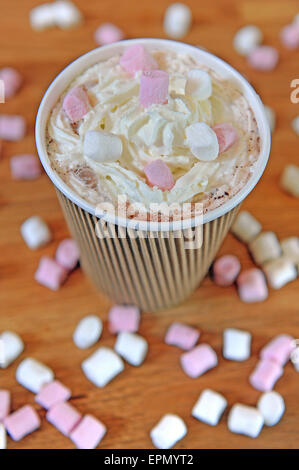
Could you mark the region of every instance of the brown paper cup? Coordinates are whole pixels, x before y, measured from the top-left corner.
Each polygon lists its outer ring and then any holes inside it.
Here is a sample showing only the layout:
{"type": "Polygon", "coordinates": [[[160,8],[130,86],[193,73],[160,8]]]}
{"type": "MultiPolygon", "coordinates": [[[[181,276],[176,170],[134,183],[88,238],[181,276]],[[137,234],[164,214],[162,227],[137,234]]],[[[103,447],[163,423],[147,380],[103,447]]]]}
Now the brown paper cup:
{"type": "Polygon", "coordinates": [[[43,165],[54,185],[68,225],[72,235],[80,247],[82,268],[91,279],[97,288],[117,303],[136,304],[143,310],[152,311],[172,306],[182,301],[190,295],[205,276],[235,217],[243,200],[255,186],[264,171],[270,151],[270,133],[262,102],[249,84],[241,75],[220,59],[195,47],[174,41],[155,39],[139,39],[117,43],[97,49],[79,58],[65,69],[54,81],[46,92],[39,109],[36,124],[36,140],[38,152],[43,165]],[[95,63],[123,50],[134,42],[143,43],[150,49],[174,49],[191,54],[200,62],[217,71],[220,75],[235,81],[249,101],[254,112],[261,138],[261,152],[254,172],[242,190],[220,207],[205,214],[202,219],[189,219],[168,224],[158,223],[154,228],[146,222],[137,223],[129,219],[112,218],[106,213],[99,214],[96,209],[82,199],[69,188],[52,169],[46,150],[45,132],[49,114],[54,104],[73,78],[95,63]]]}

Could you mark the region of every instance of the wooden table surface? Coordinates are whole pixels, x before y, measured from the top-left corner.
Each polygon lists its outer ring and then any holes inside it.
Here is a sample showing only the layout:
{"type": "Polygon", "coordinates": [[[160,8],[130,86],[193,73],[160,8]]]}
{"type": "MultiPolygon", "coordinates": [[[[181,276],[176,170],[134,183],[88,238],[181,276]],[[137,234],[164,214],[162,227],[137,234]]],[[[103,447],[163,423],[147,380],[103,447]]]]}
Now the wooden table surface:
{"type": "MultiPolygon", "coordinates": [[[[299,339],[299,279],[278,291],[271,290],[267,301],[251,305],[241,303],[234,287],[219,288],[207,277],[187,302],[173,309],[153,314],[143,313],[140,332],[149,341],[149,355],[141,368],[126,367],[125,372],[103,389],[98,389],[85,378],[80,368],[81,363],[98,345],[90,350],[78,350],[72,342],[72,333],[78,321],[86,314],[95,313],[104,320],[104,332],[100,341],[102,345],[113,346],[114,338],[107,331],[106,318],[111,302],[97,293],[80,270],[76,270],[59,292],[55,293],[37,284],[33,278],[39,259],[43,255],[54,255],[58,242],[69,234],[53,188],[46,175],[33,182],[14,182],[10,177],[9,158],[16,153],[35,152],[34,123],[38,104],[49,83],[66,64],[96,46],[92,33],[101,22],[111,21],[124,29],[128,37],[165,37],[162,26],[163,13],[170,2],[166,0],[146,2],[134,0],[75,0],[85,17],[84,24],[71,31],[51,30],[35,33],[29,26],[28,15],[31,8],[39,4],[39,0],[2,0],[0,6],[0,67],[8,65],[17,67],[25,78],[24,87],[16,97],[1,105],[1,112],[19,113],[25,116],[29,127],[26,137],[18,143],[4,143],[0,167],[0,250],[0,330],[11,329],[21,334],[26,346],[25,352],[12,366],[0,372],[0,387],[11,390],[14,410],[28,403],[33,404],[42,418],[45,412],[34,403],[34,395],[16,383],[15,370],[21,359],[30,356],[46,363],[55,371],[56,377],[72,389],[73,397],[71,401],[81,412],[93,414],[107,424],[108,432],[100,448],[152,448],[149,431],[165,412],[178,413],[187,422],[188,434],[176,447],[181,449],[192,448],[299,448],[299,409],[298,404],[299,376],[291,364],[287,364],[284,375],[275,388],[285,397],[286,412],[280,424],[273,428],[264,428],[257,440],[229,433],[226,425],[227,411],[219,426],[214,428],[193,419],[190,414],[193,405],[202,390],[208,387],[225,394],[230,406],[236,402],[255,405],[260,394],[249,386],[248,377],[256,363],[259,349],[277,333],[289,333],[299,339]],[[199,327],[202,332],[201,341],[210,343],[219,354],[219,367],[194,381],[185,375],[179,365],[180,351],[162,343],[166,328],[172,321],[183,321],[199,327]],[[221,355],[222,331],[226,326],[249,330],[253,334],[252,357],[244,363],[225,361],[221,355]],[[54,241],[46,247],[35,252],[29,250],[21,239],[19,228],[23,220],[34,214],[42,216],[49,224],[54,234],[54,241]]],[[[277,113],[277,128],[274,135],[270,161],[262,180],[243,205],[262,222],[265,230],[274,230],[280,238],[299,234],[298,212],[299,201],[283,193],[278,183],[282,169],[288,163],[298,163],[298,138],[291,129],[290,122],[299,111],[299,106],[290,102],[290,81],[298,76],[299,51],[288,51],[280,45],[279,31],[299,10],[297,0],[215,0],[206,4],[189,0],[194,16],[194,23],[185,40],[193,44],[202,45],[232,64],[252,82],[266,104],[271,105],[277,113]],[[256,72],[248,67],[245,60],[232,49],[232,40],[235,32],[241,25],[255,23],[263,30],[266,43],[277,46],[280,52],[280,61],[276,71],[269,73],[256,72]]],[[[43,419],[41,429],[17,443],[9,439],[8,448],[73,448],[73,443],[43,419]]],[[[252,262],[245,247],[229,234],[220,253],[233,253],[240,257],[243,268],[252,267],[252,262]]]]}

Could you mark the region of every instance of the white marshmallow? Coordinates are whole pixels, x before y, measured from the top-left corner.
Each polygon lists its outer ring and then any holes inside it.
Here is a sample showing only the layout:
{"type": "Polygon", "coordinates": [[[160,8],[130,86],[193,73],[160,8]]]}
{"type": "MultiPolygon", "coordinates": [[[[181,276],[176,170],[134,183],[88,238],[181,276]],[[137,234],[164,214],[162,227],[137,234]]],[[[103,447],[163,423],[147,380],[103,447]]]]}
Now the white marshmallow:
{"type": "Polygon", "coordinates": [[[137,334],[124,331],[118,334],[117,339],[115,345],[115,351],[121,356],[130,364],[136,366],[140,366],[144,362],[148,349],[148,343],[144,338],[137,334]]]}
{"type": "Polygon", "coordinates": [[[51,241],[52,235],[49,228],[45,222],[38,216],[32,216],[25,221],[21,226],[21,234],[25,242],[30,249],[34,250],[40,247],[45,245],[51,241]]]}
{"type": "Polygon", "coordinates": [[[202,122],[199,122],[192,124],[186,128],[186,138],[187,144],[190,148],[193,155],[202,161],[210,161],[216,159],[219,153],[219,146],[217,136],[215,132],[206,123],[202,122]]]}
{"type": "Polygon", "coordinates": [[[16,371],[16,379],[19,384],[36,394],[41,390],[42,386],[54,380],[54,374],[52,370],[48,367],[42,363],[30,357],[23,360],[19,365],[16,371]]]}
{"type": "Polygon", "coordinates": [[[276,118],[275,114],[274,109],[268,106],[264,106],[265,112],[271,131],[272,132],[275,130],[276,118]]]}
{"type": "Polygon", "coordinates": [[[292,351],[290,359],[296,371],[299,372],[299,346],[298,346],[292,351]]]}
{"type": "Polygon", "coordinates": [[[221,394],[209,389],[205,389],[201,394],[197,401],[192,410],[192,416],[208,424],[213,426],[217,425],[224,411],[227,406],[227,401],[221,394]]]}
{"type": "Polygon", "coordinates": [[[296,279],[297,277],[297,270],[295,266],[288,258],[284,257],[280,257],[265,264],[263,267],[267,280],[270,286],[275,289],[280,289],[286,284],[296,279]]]}
{"type": "Polygon", "coordinates": [[[19,335],[11,331],[4,331],[0,336],[0,368],[7,368],[12,362],[16,360],[19,355],[23,352],[24,348],[24,344],[22,340],[19,335]]]}
{"type": "Polygon", "coordinates": [[[4,426],[1,422],[0,425],[0,450],[6,449],[7,440],[6,431],[4,426]]]}
{"type": "Polygon", "coordinates": [[[241,211],[238,215],[233,224],[231,228],[232,233],[243,242],[248,243],[251,241],[261,232],[262,228],[261,224],[247,211],[241,211]]]}
{"type": "Polygon", "coordinates": [[[293,236],[295,237],[290,237],[285,239],[281,241],[281,246],[284,257],[288,258],[289,260],[294,262],[295,263],[299,263],[299,237],[293,236]]]}
{"type": "Polygon", "coordinates": [[[243,27],[235,34],[233,44],[236,51],[240,54],[245,56],[249,55],[252,50],[257,46],[261,44],[263,37],[261,30],[256,26],[252,25],[248,25],[243,27]]]}
{"type": "Polygon", "coordinates": [[[292,127],[295,133],[299,135],[299,115],[293,119],[292,122],[292,127]]]}
{"type": "Polygon", "coordinates": [[[168,449],[172,448],[175,444],[185,436],[187,432],[187,428],[183,420],[179,416],[172,414],[165,414],[153,429],[151,430],[150,435],[152,441],[155,447],[159,449],[168,449]]]}
{"type": "Polygon", "coordinates": [[[189,71],[188,76],[186,83],[185,90],[185,94],[192,96],[200,100],[205,100],[209,98],[212,94],[212,82],[210,76],[206,71],[198,69],[193,69],[189,71]]]}
{"type": "Polygon", "coordinates": [[[59,27],[63,29],[71,28],[80,24],[82,20],[82,16],[80,12],[76,6],[70,1],[58,0],[53,5],[55,17],[55,24],[59,27]]]}
{"type": "Polygon", "coordinates": [[[281,247],[277,237],[274,232],[263,232],[254,239],[254,240],[250,242],[249,247],[250,252],[254,260],[258,265],[262,265],[267,262],[274,259],[281,257],[281,247]]]}
{"type": "Polygon", "coordinates": [[[271,392],[266,392],[262,394],[258,401],[257,406],[258,409],[261,413],[264,419],[265,425],[270,426],[276,425],[280,420],[285,410],[285,406],[283,398],[280,394],[274,391],[269,391],[271,392]]]}
{"type": "Polygon", "coordinates": [[[46,3],[33,8],[30,12],[30,17],[29,15],[31,27],[36,30],[41,30],[55,26],[55,8],[54,3],[46,3]]]}
{"type": "Polygon", "coordinates": [[[95,315],[88,315],[83,318],[78,324],[74,332],[73,336],[73,340],[76,346],[81,349],[85,349],[90,347],[94,345],[99,339],[101,335],[103,327],[101,319],[95,315]]]}
{"type": "Polygon", "coordinates": [[[252,336],[249,332],[237,329],[231,328],[226,328],[223,333],[223,355],[226,359],[230,360],[239,361],[243,361],[247,360],[250,356],[251,352],[251,340],[252,336]]]}
{"type": "Polygon", "coordinates": [[[122,153],[123,148],[121,139],[117,136],[107,132],[94,130],[92,131],[87,131],[85,135],[84,142],[83,151],[85,156],[97,162],[113,162],[117,161],[120,157],[122,153]]]}
{"type": "Polygon", "coordinates": [[[124,368],[124,364],[120,357],[111,349],[106,347],[101,347],[97,350],[90,356],[82,362],[82,369],[86,377],[98,387],[103,387],[109,383],[115,376],[122,372],[124,368]]]}
{"type": "Polygon", "coordinates": [[[264,422],[263,416],[259,410],[253,407],[240,404],[235,404],[231,409],[228,418],[228,428],[231,432],[239,434],[243,434],[253,438],[256,438],[259,434],[263,426],[264,422]]]}
{"type": "Polygon", "coordinates": [[[169,36],[173,38],[181,38],[186,35],[190,27],[192,19],[192,13],[190,9],[187,5],[180,3],[174,3],[167,8],[164,16],[164,20],[163,24],[165,33],[169,36]]]}
{"type": "Polygon", "coordinates": [[[296,197],[299,197],[299,166],[293,165],[292,164],[286,166],[283,171],[280,182],[282,188],[286,191],[292,195],[296,197]]]}

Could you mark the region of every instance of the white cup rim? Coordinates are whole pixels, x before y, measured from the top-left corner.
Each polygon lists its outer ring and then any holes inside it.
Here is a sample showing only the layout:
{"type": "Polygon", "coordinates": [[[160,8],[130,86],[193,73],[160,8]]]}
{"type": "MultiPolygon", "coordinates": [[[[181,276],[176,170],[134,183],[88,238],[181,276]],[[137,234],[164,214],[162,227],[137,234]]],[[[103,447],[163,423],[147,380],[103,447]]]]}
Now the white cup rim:
{"type": "Polygon", "coordinates": [[[269,126],[262,101],[253,88],[241,74],[224,61],[211,53],[192,45],[165,39],[143,38],[122,41],[94,49],[79,57],[60,72],[50,85],[43,97],[38,110],[35,127],[35,134],[37,150],[42,164],[45,170],[55,187],[74,203],[91,214],[117,225],[137,230],[151,230],[149,222],[117,217],[107,213],[99,214],[95,207],[76,194],[62,179],[52,167],[47,151],[46,142],[46,127],[51,110],[56,101],[72,80],[90,66],[101,60],[112,55],[117,49],[118,53],[133,43],[143,44],[154,49],[173,49],[191,53],[200,62],[215,70],[222,76],[233,79],[242,90],[250,104],[255,116],[260,135],[260,153],[253,173],[242,189],[231,198],[219,207],[209,211],[200,218],[193,218],[164,223],[163,222],[155,224],[155,231],[175,231],[194,227],[200,223],[205,224],[222,216],[240,204],[254,188],[264,172],[270,154],[271,140],[271,135],[269,126]]]}

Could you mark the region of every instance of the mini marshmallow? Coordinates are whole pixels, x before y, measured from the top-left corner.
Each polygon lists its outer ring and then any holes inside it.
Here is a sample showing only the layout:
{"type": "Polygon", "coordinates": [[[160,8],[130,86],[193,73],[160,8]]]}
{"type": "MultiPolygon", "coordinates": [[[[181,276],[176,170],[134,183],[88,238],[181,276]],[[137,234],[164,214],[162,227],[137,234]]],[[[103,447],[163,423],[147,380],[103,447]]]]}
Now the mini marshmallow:
{"type": "Polygon", "coordinates": [[[248,436],[254,438],[258,436],[264,424],[264,420],[262,415],[259,410],[253,407],[240,404],[235,404],[231,409],[228,418],[228,428],[231,432],[248,436]]]}
{"type": "Polygon", "coordinates": [[[223,124],[219,124],[212,127],[213,130],[216,134],[219,146],[219,152],[220,154],[227,151],[230,148],[236,143],[238,139],[238,135],[236,129],[229,123],[221,123],[223,124]]]}
{"type": "Polygon", "coordinates": [[[295,237],[290,237],[285,239],[281,241],[281,246],[283,254],[284,257],[295,263],[299,263],[299,237],[293,236],[295,237]]]}
{"type": "Polygon", "coordinates": [[[279,365],[284,366],[290,358],[292,353],[295,348],[295,342],[293,337],[285,334],[281,334],[272,339],[267,345],[263,347],[260,353],[260,357],[263,359],[267,359],[278,363],[279,365]]]}
{"type": "Polygon", "coordinates": [[[21,234],[25,242],[30,249],[34,250],[43,246],[49,243],[52,239],[52,235],[48,226],[39,216],[33,216],[25,220],[21,226],[21,234]]]}
{"type": "Polygon", "coordinates": [[[126,49],[120,59],[120,64],[124,70],[128,73],[132,75],[141,70],[154,70],[158,68],[158,65],[156,61],[153,57],[146,49],[143,45],[139,44],[135,44],[126,49]]]}
{"type": "Polygon", "coordinates": [[[144,168],[144,172],[146,176],[148,184],[153,187],[156,187],[162,190],[162,191],[171,190],[175,183],[173,176],[170,169],[164,161],[160,159],[157,159],[147,164],[144,168]]]}
{"type": "Polygon", "coordinates": [[[269,125],[271,132],[272,132],[275,130],[276,118],[274,110],[270,107],[265,105],[264,108],[265,112],[269,125]]]}
{"type": "Polygon", "coordinates": [[[145,108],[149,107],[153,104],[164,104],[167,102],[169,86],[169,74],[162,70],[144,70],[140,78],[140,87],[139,100],[141,105],[145,108]]]}
{"type": "Polygon", "coordinates": [[[182,3],[172,3],[166,10],[164,16],[163,25],[165,33],[172,38],[179,39],[186,35],[190,27],[192,19],[192,13],[189,7],[182,3]]]}
{"type": "Polygon", "coordinates": [[[29,17],[31,26],[33,29],[38,31],[55,26],[55,3],[44,3],[46,4],[39,5],[31,10],[29,17]]]}
{"type": "Polygon", "coordinates": [[[55,380],[43,386],[35,398],[35,401],[40,404],[43,408],[47,409],[51,408],[58,403],[66,401],[71,397],[71,393],[70,389],[65,386],[60,382],[55,380]]]}
{"type": "Polygon", "coordinates": [[[299,166],[293,165],[287,165],[284,169],[281,178],[280,182],[281,186],[285,191],[298,198],[299,196],[299,166]]]}
{"type": "Polygon", "coordinates": [[[293,23],[285,26],[282,30],[280,35],[282,43],[289,49],[295,49],[299,47],[299,24],[295,22],[293,23]]]}
{"type": "Polygon", "coordinates": [[[41,388],[46,384],[54,380],[54,374],[52,370],[48,367],[42,363],[30,357],[23,360],[18,366],[16,372],[16,379],[19,384],[36,394],[40,392],[41,388]]]}
{"type": "Polygon", "coordinates": [[[256,367],[252,373],[249,378],[250,383],[254,388],[263,392],[272,390],[274,386],[277,381],[283,374],[283,368],[277,363],[267,359],[263,359],[258,362],[256,367]]]}
{"type": "Polygon", "coordinates": [[[86,415],[75,428],[70,434],[70,438],[75,444],[78,449],[95,449],[103,438],[106,433],[106,429],[105,425],[94,417],[90,415],[86,415]]]}
{"type": "Polygon", "coordinates": [[[54,291],[57,291],[65,281],[68,275],[68,271],[57,263],[57,262],[48,257],[45,256],[40,259],[40,262],[34,277],[37,282],[42,285],[54,291]]]}
{"type": "Polygon", "coordinates": [[[185,94],[194,97],[199,100],[205,100],[211,97],[212,93],[212,82],[209,73],[203,70],[197,69],[193,69],[188,72],[188,76],[185,87],[185,94]]]}
{"type": "Polygon", "coordinates": [[[79,25],[82,21],[82,16],[80,12],[76,6],[70,1],[58,0],[53,5],[54,10],[55,24],[59,27],[63,29],[67,29],[79,25]]]}
{"type": "Polygon", "coordinates": [[[1,114],[0,117],[0,139],[11,141],[16,141],[20,140],[25,136],[26,128],[25,120],[22,116],[14,115],[5,115],[1,114]]]}
{"type": "Polygon", "coordinates": [[[247,211],[241,211],[237,216],[231,228],[232,233],[243,242],[248,243],[251,241],[261,232],[262,228],[261,224],[247,211]]]}
{"type": "Polygon", "coordinates": [[[75,428],[81,420],[82,416],[75,408],[68,403],[64,402],[60,402],[55,405],[48,411],[46,415],[46,419],[53,425],[63,434],[68,437],[75,428]]]}
{"type": "Polygon", "coordinates": [[[89,99],[85,89],[79,86],[76,86],[69,90],[65,97],[63,101],[63,108],[70,121],[74,123],[79,121],[88,113],[89,109],[89,99]]]}
{"type": "Polygon", "coordinates": [[[9,415],[10,410],[11,398],[10,393],[8,390],[0,389],[0,422],[3,421],[4,418],[9,415]]]}
{"type": "Polygon", "coordinates": [[[296,279],[297,277],[297,270],[295,265],[289,259],[284,257],[280,257],[265,264],[263,268],[268,282],[270,286],[274,289],[279,289],[288,283],[296,279]]]}
{"type": "Polygon", "coordinates": [[[218,363],[218,359],[216,354],[214,350],[207,344],[201,344],[190,351],[189,351],[181,355],[180,361],[182,367],[184,371],[188,376],[192,378],[196,378],[203,374],[212,368],[216,367],[218,363]]]}
{"type": "Polygon", "coordinates": [[[55,258],[58,264],[59,264],[66,269],[71,271],[76,267],[79,261],[80,254],[78,246],[74,239],[66,239],[61,241],[56,251],[55,258]]]}
{"type": "Polygon", "coordinates": [[[204,422],[212,426],[217,425],[224,411],[227,406],[227,400],[221,394],[209,389],[205,389],[201,394],[199,398],[194,406],[192,410],[192,416],[199,420],[204,422]]]}
{"type": "Polygon", "coordinates": [[[19,355],[23,352],[24,348],[24,344],[22,340],[19,335],[11,331],[4,331],[0,336],[0,368],[7,368],[10,364],[16,360],[19,355]]]}
{"type": "Polygon", "coordinates": [[[280,257],[281,255],[281,247],[276,235],[274,232],[263,232],[257,236],[254,240],[250,242],[249,246],[249,250],[256,264],[262,265],[268,261],[270,261],[280,257]]]}
{"type": "Polygon", "coordinates": [[[4,84],[4,91],[5,99],[13,97],[17,92],[21,86],[22,82],[22,78],[18,71],[16,69],[9,67],[5,67],[1,69],[0,70],[0,80],[2,80],[4,84]]]}
{"type": "Polygon", "coordinates": [[[32,406],[26,405],[16,411],[5,418],[4,423],[7,431],[13,440],[18,441],[36,430],[40,427],[41,423],[40,419],[37,413],[32,406]]]}
{"type": "Polygon", "coordinates": [[[236,256],[232,255],[225,255],[215,260],[213,267],[213,279],[216,284],[220,286],[228,286],[232,285],[235,281],[240,271],[241,267],[240,262],[236,256]]]}
{"type": "Polygon", "coordinates": [[[244,302],[250,303],[255,302],[260,302],[264,300],[268,297],[268,290],[265,277],[263,273],[260,269],[255,268],[241,272],[237,279],[238,292],[240,299],[244,302]]]}
{"type": "Polygon", "coordinates": [[[298,136],[299,134],[299,115],[293,119],[292,122],[292,127],[294,131],[298,136]]]}
{"type": "Polygon", "coordinates": [[[136,366],[140,366],[144,362],[148,349],[148,343],[144,338],[137,334],[123,331],[119,333],[115,344],[115,351],[121,356],[130,364],[136,366]]]}
{"type": "Polygon", "coordinates": [[[116,26],[110,23],[104,23],[95,31],[94,38],[96,43],[100,45],[104,45],[109,44],[120,41],[124,38],[124,34],[122,30],[116,26]]]}
{"type": "Polygon", "coordinates": [[[179,416],[172,414],[165,414],[156,425],[150,432],[150,436],[154,446],[159,449],[168,449],[172,448],[175,444],[185,436],[187,432],[187,428],[183,420],[179,416]]]}
{"type": "Polygon", "coordinates": [[[263,37],[261,30],[256,26],[252,25],[248,25],[238,30],[234,37],[233,44],[236,51],[240,54],[244,56],[249,56],[250,52],[262,43],[263,37]]]}
{"type": "Polygon", "coordinates": [[[299,372],[299,347],[296,347],[292,352],[290,358],[293,365],[296,371],[299,372]]]}
{"type": "Polygon", "coordinates": [[[273,426],[277,424],[280,420],[285,410],[285,406],[283,398],[280,394],[274,391],[269,391],[271,392],[266,392],[262,394],[258,401],[257,406],[258,409],[264,418],[264,422],[266,426],[273,426]]]}
{"type": "Polygon", "coordinates": [[[258,46],[249,53],[248,59],[248,63],[254,68],[261,71],[272,71],[276,66],[278,62],[279,56],[278,51],[274,47],[268,46],[258,46]]]}
{"type": "Polygon", "coordinates": [[[81,349],[86,349],[94,345],[99,339],[101,335],[103,327],[102,321],[98,316],[94,315],[88,315],[81,319],[76,328],[73,335],[73,340],[76,346],[81,349]]]}
{"type": "Polygon", "coordinates": [[[186,132],[187,144],[189,146],[192,153],[195,157],[202,161],[209,161],[214,160],[218,157],[219,151],[219,146],[217,136],[213,129],[203,122],[198,122],[193,124],[192,124],[186,128],[186,132]]]}
{"type": "Polygon", "coordinates": [[[6,449],[7,443],[6,430],[3,424],[0,421],[0,450],[6,449]]]}
{"type": "Polygon", "coordinates": [[[124,369],[124,364],[120,357],[112,349],[105,347],[101,347],[97,350],[90,356],[82,362],[82,369],[86,377],[94,384],[99,387],[103,387],[106,385],[124,369]]]}
{"type": "Polygon", "coordinates": [[[231,328],[226,328],[223,333],[223,355],[226,359],[230,360],[239,361],[243,361],[247,360],[250,356],[251,352],[251,340],[252,336],[249,332],[237,329],[231,328]]]}
{"type": "Polygon", "coordinates": [[[30,154],[19,155],[13,156],[10,160],[10,165],[12,177],[17,180],[32,180],[38,178],[42,173],[41,165],[35,156],[30,154]]]}
{"type": "Polygon", "coordinates": [[[122,331],[126,331],[134,333],[138,330],[140,321],[140,312],[137,306],[131,305],[114,305],[110,310],[108,316],[109,329],[112,334],[118,333],[122,331]]]}
{"type": "Polygon", "coordinates": [[[122,140],[116,135],[104,131],[96,130],[92,130],[86,132],[84,139],[83,152],[85,156],[97,162],[103,163],[106,162],[113,162],[117,161],[121,157],[123,149],[122,140]]]}
{"type": "Polygon", "coordinates": [[[166,344],[177,346],[185,350],[189,350],[193,348],[198,340],[200,336],[200,332],[196,329],[184,324],[176,322],[172,324],[168,329],[166,334],[165,339],[166,344]]]}

